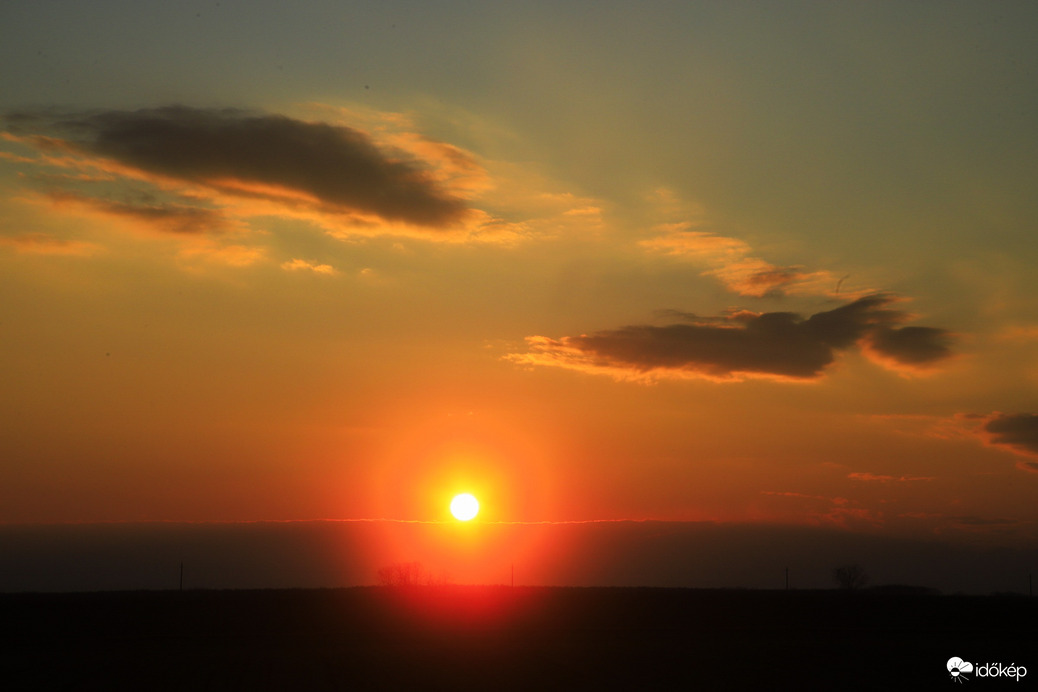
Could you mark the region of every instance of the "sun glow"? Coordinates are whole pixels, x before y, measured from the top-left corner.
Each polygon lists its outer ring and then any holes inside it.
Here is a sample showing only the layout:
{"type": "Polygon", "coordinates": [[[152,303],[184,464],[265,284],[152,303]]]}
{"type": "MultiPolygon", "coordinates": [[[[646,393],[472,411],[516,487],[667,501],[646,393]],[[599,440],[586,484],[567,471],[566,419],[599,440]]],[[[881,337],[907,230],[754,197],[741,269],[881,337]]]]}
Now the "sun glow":
{"type": "Polygon", "coordinates": [[[474,518],[479,512],[479,502],[474,496],[468,493],[464,493],[455,496],[452,500],[450,506],[451,514],[460,521],[468,521],[474,518]]]}

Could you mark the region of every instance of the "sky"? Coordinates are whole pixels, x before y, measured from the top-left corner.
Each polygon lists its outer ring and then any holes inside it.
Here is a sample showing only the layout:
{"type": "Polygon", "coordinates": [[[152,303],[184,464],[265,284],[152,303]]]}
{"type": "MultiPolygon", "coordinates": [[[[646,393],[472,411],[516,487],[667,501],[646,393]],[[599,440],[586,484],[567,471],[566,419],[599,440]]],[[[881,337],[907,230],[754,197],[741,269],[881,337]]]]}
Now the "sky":
{"type": "Polygon", "coordinates": [[[1029,2],[525,3],[26,2],[11,0],[0,6],[0,520],[9,525],[74,522],[447,521],[450,496],[469,491],[481,499],[480,521],[535,525],[624,520],[815,528],[844,534],[1022,549],[1036,545],[1038,480],[1038,195],[1038,8],[1029,2]]]}

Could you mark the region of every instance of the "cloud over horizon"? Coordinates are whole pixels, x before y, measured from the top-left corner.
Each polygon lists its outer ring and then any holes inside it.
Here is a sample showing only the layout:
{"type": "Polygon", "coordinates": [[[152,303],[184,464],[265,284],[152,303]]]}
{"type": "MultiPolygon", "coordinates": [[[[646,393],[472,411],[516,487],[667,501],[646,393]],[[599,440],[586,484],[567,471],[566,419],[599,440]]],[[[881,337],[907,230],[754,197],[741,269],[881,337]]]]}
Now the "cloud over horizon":
{"type": "Polygon", "coordinates": [[[877,294],[861,298],[829,311],[816,313],[805,319],[793,312],[756,313],[738,310],[718,317],[700,318],[689,315],[689,322],[662,326],[637,325],[556,340],[542,336],[527,337],[529,352],[507,356],[515,362],[532,365],[549,365],[614,376],[618,379],[649,380],[665,377],[696,377],[721,381],[736,381],[751,377],[791,380],[811,380],[820,378],[839,353],[856,345],[879,363],[898,370],[926,369],[951,356],[952,333],[939,328],[899,326],[911,317],[905,312],[886,307],[897,299],[889,294],[877,294]]]}
{"type": "MultiPolygon", "coordinates": [[[[248,112],[235,109],[208,109],[172,106],[163,108],[65,113],[50,111],[8,113],[4,117],[9,134],[6,138],[34,148],[44,156],[34,163],[78,170],[78,175],[38,176],[50,183],[49,196],[75,196],[95,211],[137,217],[144,222],[158,222],[160,229],[184,232],[185,224],[169,223],[170,216],[199,222],[186,224],[194,231],[217,229],[219,216],[210,203],[244,216],[278,215],[308,219],[326,227],[368,227],[383,224],[402,224],[440,233],[454,227],[472,215],[462,190],[453,190],[434,170],[445,145],[405,148],[381,146],[365,133],[339,124],[306,121],[280,115],[248,112]],[[159,194],[172,198],[172,202],[143,205],[125,202],[126,190],[82,193],[54,187],[63,176],[66,183],[121,184],[136,186],[130,197],[140,198],[159,194]],[[414,150],[427,150],[427,159],[415,154],[414,150]]],[[[449,147],[450,166],[457,168],[464,151],[449,147]]]]}
{"type": "Polygon", "coordinates": [[[983,421],[978,431],[988,445],[1008,450],[1015,454],[1030,458],[1019,463],[1018,468],[1033,472],[1038,472],[1038,414],[1023,413],[1017,414],[1005,414],[998,411],[986,416],[980,417],[983,421]]]}

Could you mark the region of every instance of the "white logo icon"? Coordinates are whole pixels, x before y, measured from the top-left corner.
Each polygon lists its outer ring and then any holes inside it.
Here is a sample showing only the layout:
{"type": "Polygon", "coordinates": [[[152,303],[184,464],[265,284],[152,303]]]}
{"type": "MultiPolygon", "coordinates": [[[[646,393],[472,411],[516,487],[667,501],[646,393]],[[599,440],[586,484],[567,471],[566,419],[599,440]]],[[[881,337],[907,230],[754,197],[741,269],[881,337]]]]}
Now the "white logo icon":
{"type": "Polygon", "coordinates": [[[973,664],[965,661],[958,657],[951,657],[947,663],[947,668],[953,681],[958,682],[969,679],[965,675],[965,673],[972,673],[974,669],[973,664]]]}

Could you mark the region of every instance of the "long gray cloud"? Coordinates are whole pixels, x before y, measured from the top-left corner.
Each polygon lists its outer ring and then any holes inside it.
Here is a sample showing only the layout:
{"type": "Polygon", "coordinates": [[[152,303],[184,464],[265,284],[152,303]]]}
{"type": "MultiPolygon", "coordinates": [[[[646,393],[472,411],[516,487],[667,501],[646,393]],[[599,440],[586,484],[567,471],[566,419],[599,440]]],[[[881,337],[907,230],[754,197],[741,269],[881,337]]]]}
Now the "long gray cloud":
{"type": "Polygon", "coordinates": [[[311,197],[325,210],[374,214],[382,219],[430,227],[448,226],[466,213],[466,203],[448,193],[413,156],[381,150],[366,134],[348,127],[302,121],[278,115],[248,113],[230,109],[202,109],[174,106],[130,111],[113,110],[60,116],[50,112],[8,114],[6,120],[11,132],[33,135],[60,136],[77,151],[106,158],[148,173],[214,186],[229,180],[283,189],[311,197]]]}
{"type": "Polygon", "coordinates": [[[511,356],[519,362],[634,375],[696,375],[716,379],[737,379],[745,375],[800,379],[818,378],[840,351],[858,345],[883,362],[896,368],[918,369],[931,366],[951,356],[952,333],[940,328],[899,326],[910,318],[907,313],[887,307],[897,299],[888,293],[867,296],[829,311],[817,313],[806,318],[791,312],[754,313],[740,312],[713,318],[690,318],[692,323],[661,326],[637,325],[556,340],[543,337],[531,337],[531,353],[511,356]]]}

